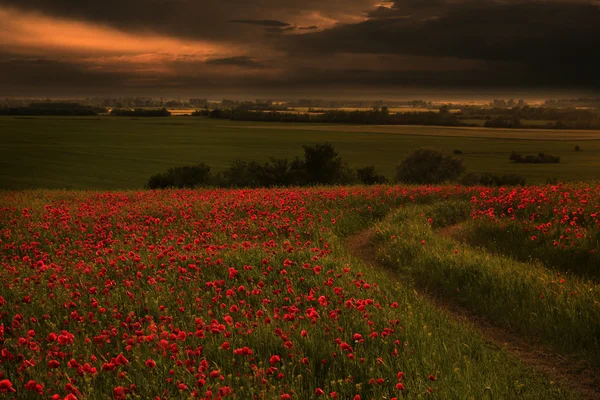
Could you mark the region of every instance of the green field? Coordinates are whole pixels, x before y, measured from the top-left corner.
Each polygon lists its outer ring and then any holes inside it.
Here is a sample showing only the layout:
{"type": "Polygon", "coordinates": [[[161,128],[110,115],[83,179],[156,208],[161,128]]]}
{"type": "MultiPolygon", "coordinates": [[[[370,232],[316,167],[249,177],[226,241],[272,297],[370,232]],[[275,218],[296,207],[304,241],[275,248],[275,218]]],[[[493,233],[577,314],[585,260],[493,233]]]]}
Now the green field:
{"type": "Polygon", "coordinates": [[[0,122],[0,188],[11,189],[41,188],[102,189],[141,188],[151,175],[171,167],[203,161],[218,171],[227,167],[233,159],[266,160],[271,156],[291,158],[302,155],[302,145],[330,141],[351,166],[373,164],[389,178],[393,176],[395,166],[409,151],[422,146],[436,147],[448,151],[461,149],[468,170],[473,172],[514,173],[524,176],[531,183],[544,182],[549,178],[568,180],[585,180],[597,178],[600,165],[600,131],[495,130],[482,128],[460,128],[405,126],[356,126],[237,122],[187,117],[153,118],[137,119],[106,117],[81,118],[61,117],[1,117],[0,122]],[[526,154],[542,152],[561,156],[561,164],[535,165],[518,165],[509,163],[508,156],[512,150],[526,154]],[[575,145],[581,146],[583,152],[574,152],[575,145]]]}

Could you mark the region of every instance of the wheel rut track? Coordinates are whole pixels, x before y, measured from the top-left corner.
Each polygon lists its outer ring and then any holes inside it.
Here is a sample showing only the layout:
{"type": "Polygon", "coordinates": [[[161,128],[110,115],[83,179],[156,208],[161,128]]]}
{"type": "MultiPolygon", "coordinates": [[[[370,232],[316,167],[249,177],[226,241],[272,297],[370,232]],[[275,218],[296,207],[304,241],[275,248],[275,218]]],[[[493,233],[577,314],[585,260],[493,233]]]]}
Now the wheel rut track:
{"type": "MultiPolygon", "coordinates": [[[[475,314],[470,310],[457,304],[451,300],[437,295],[429,290],[417,287],[417,293],[423,298],[448,314],[451,319],[463,323],[469,324],[477,328],[486,342],[495,347],[503,349],[529,367],[545,376],[548,380],[556,382],[578,394],[583,399],[600,400],[600,378],[595,370],[587,361],[564,355],[557,354],[548,347],[531,338],[526,338],[507,329],[496,326],[484,317],[475,314]]],[[[348,252],[354,257],[376,268],[387,271],[391,279],[398,279],[397,274],[377,261],[377,248],[372,239],[374,232],[370,229],[366,229],[350,237],[347,241],[348,252]]]]}

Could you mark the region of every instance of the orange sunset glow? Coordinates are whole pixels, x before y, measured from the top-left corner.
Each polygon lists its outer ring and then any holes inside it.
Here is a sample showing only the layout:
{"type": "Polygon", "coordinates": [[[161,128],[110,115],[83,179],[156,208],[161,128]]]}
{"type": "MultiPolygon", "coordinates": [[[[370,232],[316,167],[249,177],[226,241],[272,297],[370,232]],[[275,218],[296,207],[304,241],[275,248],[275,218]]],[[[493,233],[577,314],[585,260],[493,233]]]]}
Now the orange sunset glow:
{"type": "Polygon", "coordinates": [[[200,59],[231,54],[237,50],[233,45],[218,44],[200,40],[185,40],[148,32],[142,33],[130,33],[97,24],[49,17],[40,14],[20,12],[14,9],[0,8],[0,20],[5,21],[0,28],[0,45],[12,52],[23,54],[41,54],[49,56],[123,56],[160,55],[175,58],[179,56],[192,57],[200,59]]]}
{"type": "Polygon", "coordinates": [[[418,1],[414,0],[304,0],[263,0],[257,3],[232,0],[226,5],[185,0],[132,0],[73,3],[67,0],[5,0],[0,3],[0,73],[6,77],[5,89],[12,93],[50,87],[65,92],[109,90],[134,86],[149,93],[177,88],[188,91],[209,87],[211,92],[227,91],[244,92],[245,88],[263,92],[286,92],[320,90],[327,88],[356,92],[407,87],[417,90],[498,90],[517,86],[527,90],[569,90],[579,87],[596,88],[598,55],[590,52],[599,37],[598,6],[582,0],[557,0],[545,2],[531,0],[474,2],[465,0],[418,1]],[[54,79],[43,79],[41,75],[52,75],[54,79]]]}

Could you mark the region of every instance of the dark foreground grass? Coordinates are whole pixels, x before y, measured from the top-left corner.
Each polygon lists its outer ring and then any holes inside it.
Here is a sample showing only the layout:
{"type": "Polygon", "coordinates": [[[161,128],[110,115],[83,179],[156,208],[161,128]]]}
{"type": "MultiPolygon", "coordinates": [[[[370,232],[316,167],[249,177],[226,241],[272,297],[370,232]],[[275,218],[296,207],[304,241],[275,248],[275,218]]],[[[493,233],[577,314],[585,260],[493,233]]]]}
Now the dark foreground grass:
{"type": "Polygon", "coordinates": [[[492,130],[486,129],[461,130],[439,127],[402,126],[398,127],[322,126],[283,124],[261,124],[187,117],[151,118],[136,119],[109,117],[79,118],[53,117],[0,117],[0,188],[11,189],[39,188],[102,189],[142,188],[150,176],[175,166],[205,162],[218,171],[226,168],[235,159],[266,161],[271,156],[290,158],[302,155],[302,145],[330,141],[351,166],[374,165],[389,178],[393,177],[395,167],[408,152],[422,146],[436,147],[448,151],[461,150],[469,172],[514,173],[524,176],[530,183],[544,182],[549,178],[580,180],[597,178],[597,171],[600,166],[600,141],[594,133],[492,130]],[[543,152],[561,157],[561,164],[535,165],[511,164],[508,159],[512,150],[525,154],[543,152]],[[580,145],[583,151],[574,152],[575,145],[580,145]]]}

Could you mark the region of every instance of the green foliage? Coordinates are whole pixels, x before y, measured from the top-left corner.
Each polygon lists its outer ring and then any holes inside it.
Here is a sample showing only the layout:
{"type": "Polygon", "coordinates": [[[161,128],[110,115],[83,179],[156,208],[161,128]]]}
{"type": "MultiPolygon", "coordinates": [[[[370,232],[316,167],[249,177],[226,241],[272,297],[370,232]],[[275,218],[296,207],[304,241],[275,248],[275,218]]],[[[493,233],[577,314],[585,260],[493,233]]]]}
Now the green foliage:
{"type": "Polygon", "coordinates": [[[160,189],[172,187],[183,188],[210,186],[237,188],[277,187],[351,184],[360,183],[371,185],[386,183],[386,178],[378,173],[373,165],[356,170],[350,169],[330,144],[318,144],[313,146],[304,146],[305,160],[297,158],[291,161],[287,159],[273,158],[263,164],[256,161],[234,160],[227,170],[212,175],[210,166],[203,163],[193,166],[186,166],[169,169],[166,173],[153,175],[149,180],[146,186],[151,189],[160,189]]]}
{"type": "Polygon", "coordinates": [[[436,149],[426,148],[420,148],[410,154],[398,165],[396,173],[396,180],[399,182],[415,184],[436,184],[456,179],[465,169],[462,159],[453,156],[436,149]]]}
{"type": "Polygon", "coordinates": [[[297,157],[292,161],[282,158],[272,158],[263,166],[263,174],[266,184],[263,186],[273,186],[277,187],[294,186],[302,186],[306,184],[306,174],[304,166],[304,162],[297,157]]]}
{"type": "Polygon", "coordinates": [[[591,236],[576,246],[564,246],[556,244],[553,236],[536,235],[536,240],[531,240],[532,232],[523,229],[518,221],[507,221],[502,224],[492,224],[486,221],[476,220],[464,225],[461,229],[461,234],[467,242],[473,245],[485,248],[493,253],[506,255],[523,262],[535,261],[540,262],[548,268],[561,273],[574,273],[596,278],[600,277],[600,254],[596,250],[600,244],[600,233],[591,236]]]}
{"type": "MultiPolygon", "coordinates": [[[[436,215],[441,212],[436,204],[431,206],[407,207],[400,209],[376,226],[378,233],[376,238],[380,246],[378,257],[380,261],[389,267],[415,280],[419,285],[428,287],[485,317],[495,324],[515,331],[526,336],[539,338],[563,354],[575,352],[597,364],[600,359],[600,309],[595,306],[600,300],[600,286],[572,275],[561,281],[554,271],[550,271],[534,261],[523,263],[499,254],[493,255],[484,250],[468,246],[435,231],[436,215]]],[[[490,235],[486,235],[486,241],[492,240],[490,235]]],[[[500,242],[506,238],[497,238],[500,242]]]]}
{"type": "Polygon", "coordinates": [[[539,153],[537,156],[529,155],[524,156],[519,153],[513,151],[509,157],[509,159],[515,163],[524,164],[553,164],[560,163],[560,157],[547,154],[543,153],[539,153]]]}
{"type": "Polygon", "coordinates": [[[191,188],[208,185],[212,182],[211,167],[203,163],[201,163],[196,165],[171,168],[164,173],[151,176],[147,183],[147,188],[152,189],[179,188],[191,188]]]}
{"type": "Polygon", "coordinates": [[[131,109],[124,109],[116,108],[111,110],[110,114],[114,116],[137,117],[167,117],[172,114],[165,108],[159,109],[145,109],[141,108],[131,109]]]}
{"type": "Polygon", "coordinates": [[[519,117],[515,116],[507,117],[495,117],[490,119],[485,122],[484,126],[491,128],[521,128],[521,122],[519,117]]]}
{"type": "Polygon", "coordinates": [[[359,182],[366,185],[370,185],[383,184],[388,182],[387,178],[380,174],[378,174],[376,169],[374,165],[366,166],[357,169],[356,172],[359,182]]]}
{"type": "Polygon", "coordinates": [[[524,186],[526,182],[525,178],[516,174],[508,174],[500,175],[489,173],[485,173],[480,175],[473,173],[468,173],[461,176],[458,181],[461,185],[468,186],[480,185],[485,186],[524,186]]]}
{"type": "Polygon", "coordinates": [[[199,110],[192,115],[197,116],[206,116],[217,119],[227,119],[241,121],[297,122],[341,123],[354,124],[381,125],[424,125],[457,126],[461,125],[456,115],[449,112],[430,112],[390,113],[388,107],[376,108],[366,111],[354,111],[325,109],[320,114],[310,113],[294,113],[273,111],[251,110],[244,106],[231,109],[215,109],[209,112],[199,110]]]}
{"type": "Polygon", "coordinates": [[[303,146],[304,150],[304,160],[308,184],[334,184],[343,181],[343,174],[345,166],[342,160],[331,144],[327,143],[323,144],[317,144],[313,146],[303,146]]]}

